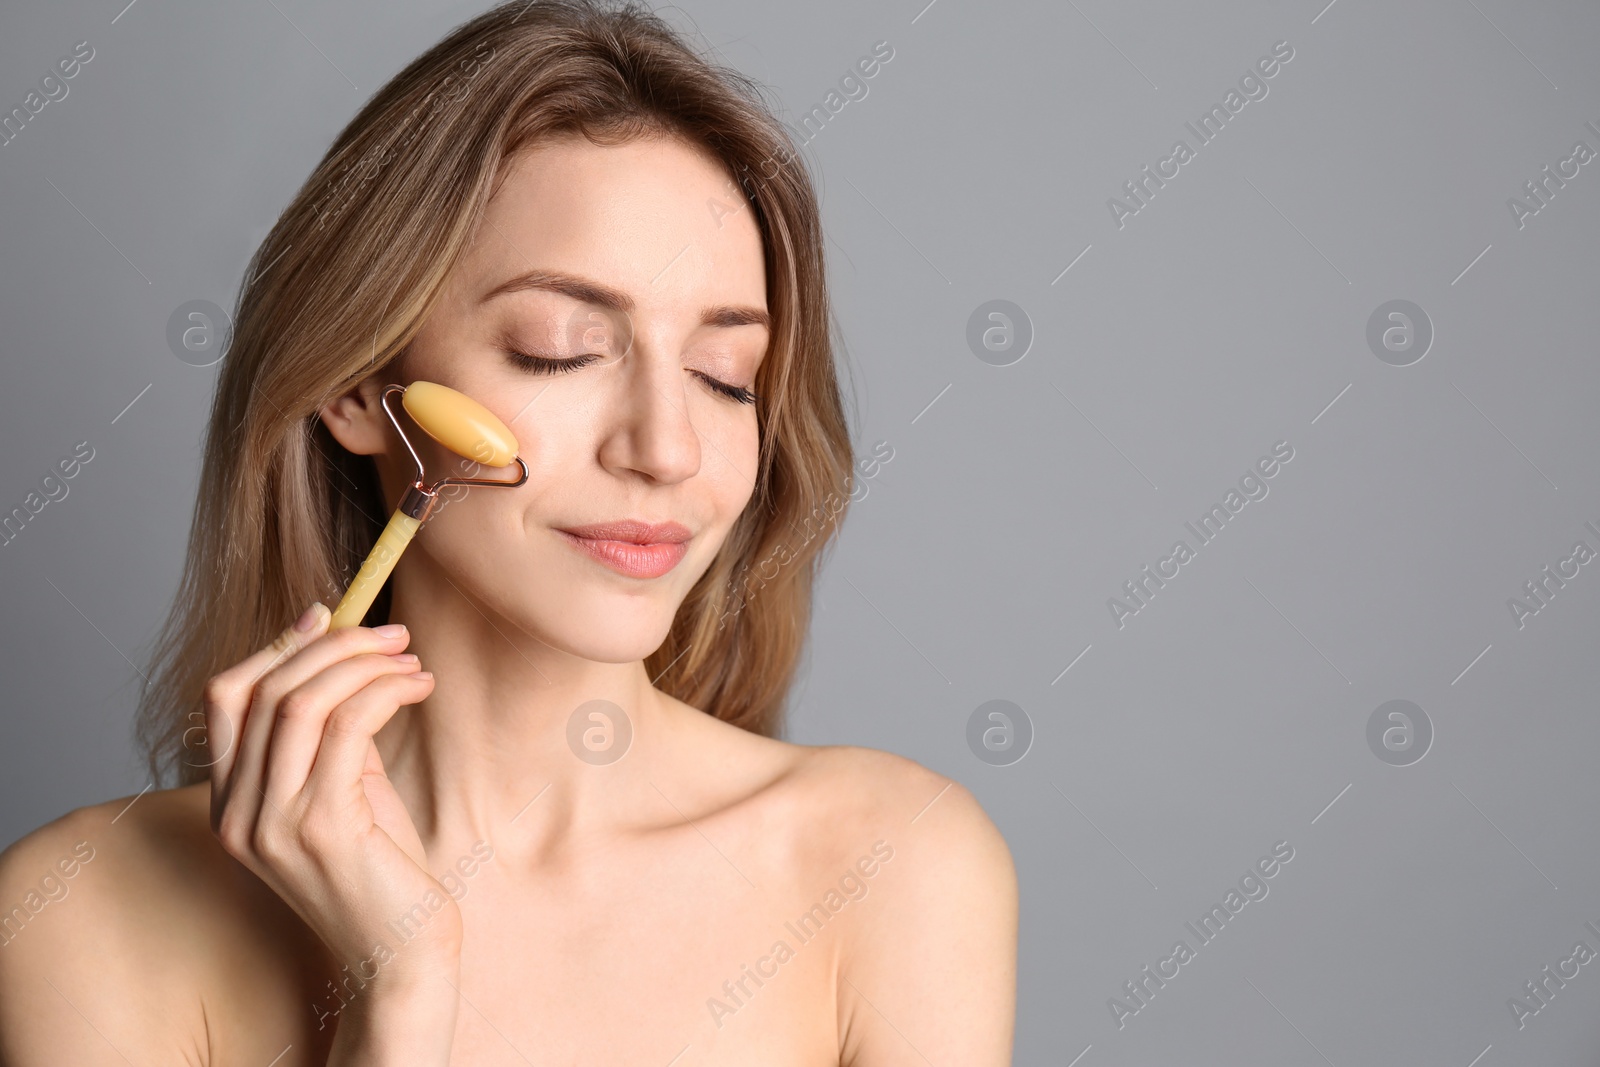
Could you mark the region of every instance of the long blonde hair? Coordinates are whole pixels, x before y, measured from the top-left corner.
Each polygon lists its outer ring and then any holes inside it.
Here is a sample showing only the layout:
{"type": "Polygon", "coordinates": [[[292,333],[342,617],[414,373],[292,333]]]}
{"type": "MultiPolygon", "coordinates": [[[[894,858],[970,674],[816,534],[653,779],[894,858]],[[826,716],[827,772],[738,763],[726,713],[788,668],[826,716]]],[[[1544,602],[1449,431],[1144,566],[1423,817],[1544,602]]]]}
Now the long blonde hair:
{"type": "MultiPolygon", "coordinates": [[[[208,763],[195,742],[205,680],[265,645],[312,599],[335,604],[387,519],[372,459],[343,450],[322,424],[317,410],[401,354],[434,305],[514,154],[549,135],[576,131],[601,146],[661,132],[709,149],[739,182],[726,209],[749,207],[762,233],[773,341],[755,382],[761,448],[754,492],[718,556],[681,605],[666,640],[645,662],[659,689],[720,719],[761,734],[776,735],[807,632],[813,583],[822,553],[842,521],[854,480],[850,440],[833,359],[820,220],[814,189],[790,138],[749,78],[698,56],[669,25],[634,0],[608,6],[587,0],[510,0],[459,26],[384,85],[346,126],[256,252],[248,267],[209,420],[201,478],[180,587],[156,643],[138,714],[138,735],[157,780],[201,781],[208,763]]],[[[370,626],[388,619],[387,589],[366,616],[370,626]]]]}

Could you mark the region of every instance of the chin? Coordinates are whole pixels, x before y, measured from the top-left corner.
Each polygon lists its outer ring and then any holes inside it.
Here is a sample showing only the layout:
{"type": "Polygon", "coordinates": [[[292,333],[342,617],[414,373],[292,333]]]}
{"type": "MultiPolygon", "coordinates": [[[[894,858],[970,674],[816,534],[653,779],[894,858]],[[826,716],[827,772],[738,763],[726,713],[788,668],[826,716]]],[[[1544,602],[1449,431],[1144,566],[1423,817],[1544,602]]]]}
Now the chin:
{"type": "Polygon", "coordinates": [[[659,648],[670,630],[673,615],[648,608],[636,600],[619,607],[613,602],[592,613],[581,609],[563,611],[560,619],[536,629],[531,625],[526,629],[551,645],[584,660],[606,663],[628,663],[643,660],[659,648]]]}
{"type": "Polygon", "coordinates": [[[595,662],[624,663],[642,660],[654,652],[667,637],[681,600],[676,583],[667,577],[647,582],[628,582],[624,579],[609,580],[609,576],[566,575],[559,581],[518,581],[508,574],[499,596],[518,589],[524,598],[504,606],[507,617],[522,631],[571,655],[595,662]]]}

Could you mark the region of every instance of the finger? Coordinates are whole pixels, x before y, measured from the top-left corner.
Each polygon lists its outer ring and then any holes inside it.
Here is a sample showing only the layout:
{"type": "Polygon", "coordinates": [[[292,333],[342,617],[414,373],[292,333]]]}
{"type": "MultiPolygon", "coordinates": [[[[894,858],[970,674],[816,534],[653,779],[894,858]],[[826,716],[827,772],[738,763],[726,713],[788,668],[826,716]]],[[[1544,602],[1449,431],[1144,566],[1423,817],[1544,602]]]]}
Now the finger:
{"type": "Polygon", "coordinates": [[[419,670],[418,658],[412,654],[392,655],[367,653],[331,665],[277,700],[273,725],[264,760],[263,789],[267,798],[276,804],[283,805],[302,790],[320,744],[327,720],[335,709],[378,678],[393,674],[408,674],[419,670]]]}
{"type": "Polygon", "coordinates": [[[327,633],[308,644],[296,654],[267,671],[256,683],[246,713],[238,748],[239,755],[229,792],[234,794],[263,793],[264,765],[279,702],[291,691],[334,663],[368,652],[391,654],[402,651],[410,636],[403,626],[372,628],[354,626],[327,633]]]}
{"type": "Polygon", "coordinates": [[[377,752],[372,738],[396,713],[401,706],[418,703],[434,689],[434,676],[426,671],[412,674],[394,674],[381,677],[344,702],[329,715],[305,788],[311,796],[337,797],[341,791],[361,788],[361,779],[377,752]]]}
{"type": "MultiPolygon", "coordinates": [[[[296,622],[283,630],[269,645],[211,678],[204,687],[203,698],[209,766],[213,788],[213,805],[225,792],[238,758],[243,722],[253,694],[255,680],[320,636],[332,614],[323,604],[314,603],[296,622]]],[[[214,829],[217,812],[213,810],[214,829]]]]}

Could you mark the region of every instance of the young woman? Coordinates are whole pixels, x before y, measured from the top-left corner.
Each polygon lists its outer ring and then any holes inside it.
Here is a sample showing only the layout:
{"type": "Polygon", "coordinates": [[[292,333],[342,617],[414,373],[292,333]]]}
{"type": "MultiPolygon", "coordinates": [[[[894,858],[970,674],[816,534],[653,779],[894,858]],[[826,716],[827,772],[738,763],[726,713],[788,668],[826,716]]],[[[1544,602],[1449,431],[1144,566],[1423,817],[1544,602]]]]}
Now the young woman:
{"type": "MultiPolygon", "coordinates": [[[[6,1066],[187,1063],[209,1065],[586,1063],[997,1067],[1010,1061],[1017,919],[1016,881],[1005,843],[965,788],[902,758],[852,747],[802,747],[774,739],[807,627],[811,581],[852,491],[852,455],[832,362],[818,205],[792,144],[747,80],[703,61],[648,10],[517,0],[466,23],[403,71],[361,110],[290,205],[252,262],[213,409],[186,570],[140,715],[154,770],[177,786],[78,810],[29,835],[0,858],[0,1060],[6,1066]],[[424,380],[473,396],[513,429],[529,473],[520,486],[457,491],[424,526],[361,626],[329,631],[329,614],[413,475],[412,459],[379,403],[384,385],[424,380]]],[[[431,473],[460,463],[414,431],[431,473]]]]}

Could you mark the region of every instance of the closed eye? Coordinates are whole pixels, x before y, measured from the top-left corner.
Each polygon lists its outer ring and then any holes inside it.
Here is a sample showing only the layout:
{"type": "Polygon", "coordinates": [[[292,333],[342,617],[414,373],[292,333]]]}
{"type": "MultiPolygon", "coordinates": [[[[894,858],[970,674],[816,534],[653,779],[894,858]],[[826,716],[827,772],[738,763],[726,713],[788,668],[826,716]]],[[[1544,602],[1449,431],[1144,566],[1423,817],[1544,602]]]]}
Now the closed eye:
{"type": "MultiPolygon", "coordinates": [[[[532,374],[541,375],[570,373],[604,359],[601,354],[591,353],[565,359],[539,356],[508,349],[507,354],[512,364],[532,374]]],[[[728,384],[698,371],[692,371],[715,392],[739,403],[751,404],[761,398],[749,389],[728,384]]]]}

